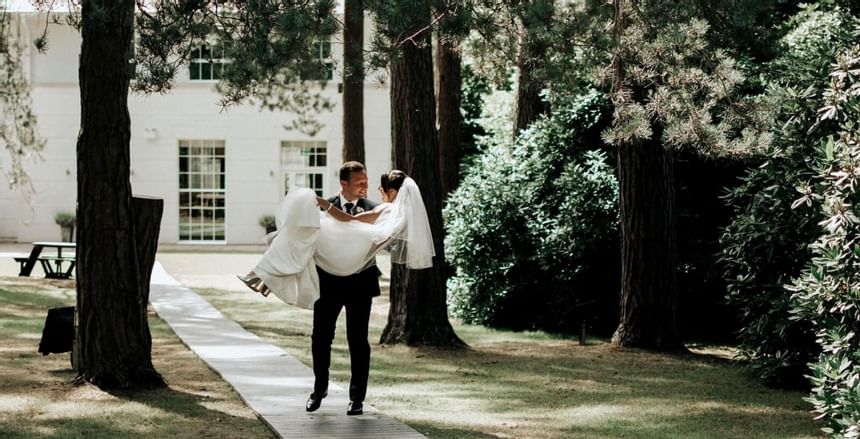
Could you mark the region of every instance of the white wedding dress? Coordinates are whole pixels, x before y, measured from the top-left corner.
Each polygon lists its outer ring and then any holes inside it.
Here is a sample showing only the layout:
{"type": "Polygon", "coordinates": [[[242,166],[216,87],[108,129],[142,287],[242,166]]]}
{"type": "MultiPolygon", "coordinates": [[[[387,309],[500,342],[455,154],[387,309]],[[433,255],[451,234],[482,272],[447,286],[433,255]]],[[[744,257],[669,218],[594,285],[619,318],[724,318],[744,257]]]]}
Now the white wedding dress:
{"type": "Polygon", "coordinates": [[[411,269],[431,268],[435,252],[425,207],[418,187],[411,178],[406,178],[393,203],[383,203],[373,210],[382,212],[373,224],[357,221],[338,221],[318,208],[314,191],[303,188],[291,189],[279,207],[276,217],[277,231],[272,234],[269,246],[261,260],[253,270],[273,293],[284,302],[313,310],[313,304],[319,297],[319,281],[315,265],[327,272],[339,276],[346,276],[360,272],[383,248],[390,248],[392,262],[404,264],[411,269]]]}

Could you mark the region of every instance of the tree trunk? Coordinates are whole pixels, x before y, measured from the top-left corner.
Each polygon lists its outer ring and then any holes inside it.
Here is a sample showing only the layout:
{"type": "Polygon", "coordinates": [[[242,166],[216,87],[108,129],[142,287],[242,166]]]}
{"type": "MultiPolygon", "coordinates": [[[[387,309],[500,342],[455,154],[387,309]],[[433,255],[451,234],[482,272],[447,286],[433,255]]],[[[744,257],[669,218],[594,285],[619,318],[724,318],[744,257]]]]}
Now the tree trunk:
{"type": "MultiPolygon", "coordinates": [[[[621,252],[621,262],[620,323],[612,339],[612,345],[670,351],[685,351],[677,330],[676,318],[678,293],[675,269],[677,261],[676,230],[676,200],[673,155],[658,143],[663,131],[656,125],[651,141],[643,144],[618,144],[618,164],[621,252]]],[[[613,75],[612,96],[622,96],[626,94],[624,47],[618,46],[612,62],[613,75]]],[[[616,41],[620,41],[628,21],[627,6],[623,0],[617,0],[615,4],[614,33],[616,41]]],[[[646,95],[645,90],[637,89],[630,93],[635,100],[646,95]]],[[[624,100],[619,98],[615,105],[623,104],[624,100]]]]}
{"type": "Polygon", "coordinates": [[[77,300],[75,362],[79,381],[88,381],[102,388],[159,387],[165,383],[151,364],[151,339],[147,322],[148,272],[151,268],[161,213],[147,202],[133,203],[129,179],[130,167],[130,121],[127,103],[129,81],[128,50],[133,33],[134,0],[94,1],[82,3],[82,42],[79,70],[81,101],[81,127],[77,145],[78,208],[77,213],[77,300]],[[138,234],[148,234],[144,239],[138,234]]]}
{"type": "MultiPolygon", "coordinates": [[[[381,336],[381,343],[454,347],[466,346],[455,333],[448,319],[446,286],[443,281],[443,234],[441,210],[441,195],[439,189],[439,155],[435,124],[435,105],[431,46],[429,42],[429,32],[425,31],[415,37],[415,42],[407,41],[400,45],[400,52],[391,62],[392,159],[395,167],[408,173],[420,187],[428,213],[436,254],[432,269],[412,270],[393,265],[390,294],[391,302],[387,324],[381,336]]],[[[412,27],[416,31],[429,25],[430,19],[430,5],[425,1],[420,17],[412,27]]]]}
{"type": "Polygon", "coordinates": [[[451,42],[440,40],[436,47],[437,76],[438,92],[436,103],[439,139],[439,160],[441,193],[443,201],[447,198],[448,194],[457,187],[459,180],[459,146],[462,131],[461,96],[462,79],[461,72],[461,57],[456,47],[451,42]]]}
{"type": "Polygon", "coordinates": [[[159,235],[164,203],[163,199],[139,196],[132,198],[132,207],[134,226],[134,233],[139,271],[139,288],[137,305],[143,314],[139,330],[145,341],[145,349],[149,358],[151,358],[151,336],[148,324],[147,309],[149,299],[151,275],[157,251],[159,235]]]}
{"type": "Polygon", "coordinates": [[[521,18],[523,33],[519,43],[518,65],[519,77],[518,81],[513,135],[516,138],[521,130],[525,129],[541,115],[549,111],[549,105],[539,96],[545,86],[544,82],[535,76],[535,69],[545,60],[548,44],[537,34],[553,20],[553,0],[530,0],[532,5],[521,18]]]}
{"type": "Polygon", "coordinates": [[[343,92],[343,148],[342,157],[344,162],[353,160],[361,162],[365,161],[364,127],[363,118],[363,90],[364,82],[363,59],[363,21],[364,17],[362,0],[346,0],[344,4],[344,59],[343,92]]]}
{"type": "Polygon", "coordinates": [[[677,259],[675,222],[676,218],[674,171],[672,152],[664,150],[659,144],[623,145],[619,149],[618,167],[620,200],[622,273],[621,284],[621,306],[620,323],[611,341],[615,346],[643,348],[665,351],[681,351],[685,349],[678,334],[676,322],[677,300],[677,285],[675,272],[677,259]]]}
{"type": "Polygon", "coordinates": [[[548,111],[548,105],[539,97],[544,85],[532,75],[533,63],[526,60],[522,54],[518,63],[519,73],[519,78],[517,90],[515,118],[514,132],[514,137],[518,136],[520,132],[525,129],[541,115],[548,111]]]}

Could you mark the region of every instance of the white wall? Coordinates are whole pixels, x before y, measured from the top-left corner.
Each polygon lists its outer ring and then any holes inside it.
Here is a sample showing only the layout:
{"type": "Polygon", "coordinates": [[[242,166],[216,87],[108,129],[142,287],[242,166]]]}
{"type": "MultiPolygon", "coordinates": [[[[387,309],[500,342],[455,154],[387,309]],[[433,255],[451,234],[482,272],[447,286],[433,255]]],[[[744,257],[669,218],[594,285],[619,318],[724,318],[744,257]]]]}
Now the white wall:
{"type": "MultiPolygon", "coordinates": [[[[264,231],[258,224],[259,216],[273,212],[281,198],[280,145],[284,140],[323,140],[328,144],[325,192],[333,195],[339,188],[337,177],[341,154],[341,96],[337,90],[338,77],[327,85],[324,94],[336,104],[334,111],[318,116],[324,127],[314,138],[283,128],[290,125],[292,115],[282,112],[273,112],[246,105],[221,110],[214,82],[190,82],[187,71],[181,71],[173,90],[165,95],[129,96],[129,108],[131,119],[131,182],[134,193],[161,197],[166,202],[159,241],[169,243],[178,241],[178,140],[212,139],[225,141],[226,193],[226,242],[234,244],[259,243],[264,231]]],[[[0,239],[14,239],[22,242],[59,239],[59,228],[53,221],[54,214],[61,210],[74,211],[76,192],[75,148],[80,119],[77,61],[81,39],[75,30],[65,26],[51,25],[48,50],[43,56],[30,49],[28,66],[32,83],[33,108],[38,118],[38,130],[47,141],[42,161],[28,167],[36,188],[31,214],[20,195],[0,187],[0,239]]],[[[371,78],[365,85],[366,162],[373,190],[377,185],[378,175],[390,168],[390,119],[388,89],[371,78]]],[[[45,22],[33,14],[27,20],[30,34],[34,36],[45,22]]],[[[334,59],[340,58],[343,47],[335,42],[332,48],[334,59]]],[[[370,194],[378,198],[375,189],[370,194]]]]}

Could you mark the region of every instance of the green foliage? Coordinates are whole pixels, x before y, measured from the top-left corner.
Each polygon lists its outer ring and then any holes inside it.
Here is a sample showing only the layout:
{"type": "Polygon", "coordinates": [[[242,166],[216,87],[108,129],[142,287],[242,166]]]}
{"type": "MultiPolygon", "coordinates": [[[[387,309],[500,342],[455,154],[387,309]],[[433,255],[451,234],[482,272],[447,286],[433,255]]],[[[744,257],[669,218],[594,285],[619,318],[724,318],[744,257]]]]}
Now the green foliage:
{"type": "Polygon", "coordinates": [[[36,117],[32,110],[32,102],[29,82],[22,72],[21,59],[23,51],[18,30],[20,23],[13,19],[14,15],[6,12],[4,4],[0,4],[0,144],[7,153],[10,162],[2,165],[9,187],[19,189],[28,201],[34,192],[30,178],[24,167],[24,163],[28,158],[37,157],[44,148],[45,142],[38,134],[36,117]]]}
{"type": "MultiPolygon", "coordinates": [[[[775,386],[802,386],[807,364],[819,351],[814,342],[810,325],[804,321],[789,319],[791,307],[788,294],[783,286],[799,273],[810,257],[808,246],[818,234],[814,209],[791,209],[791,204],[814,172],[808,159],[820,137],[818,133],[809,133],[809,127],[815,123],[819,104],[817,98],[828,83],[827,78],[833,54],[852,42],[850,15],[839,9],[828,11],[810,7],[802,10],[787,25],[790,29],[781,42],[781,55],[767,66],[768,99],[773,110],[773,143],[762,149],[738,185],[727,193],[726,198],[737,214],[721,238],[722,253],[720,259],[728,285],[727,301],[740,311],[741,328],[739,334],[741,354],[748,359],[754,372],[764,381],[775,386]]],[[[817,202],[811,198],[806,200],[810,205],[817,202]]]]}
{"type": "Polygon", "coordinates": [[[74,227],[76,222],[76,217],[74,213],[70,212],[57,212],[54,217],[55,223],[62,227],[74,227]]]}
{"type": "MultiPolygon", "coordinates": [[[[389,66],[392,60],[402,55],[401,50],[404,45],[411,44],[420,47],[425,47],[430,44],[429,32],[433,30],[434,23],[427,24],[430,19],[430,10],[434,5],[438,10],[440,2],[428,0],[364,0],[363,4],[367,11],[371,13],[374,19],[375,31],[371,37],[371,43],[372,49],[369,61],[370,66],[383,69],[389,66]]],[[[461,25],[458,20],[455,28],[461,25]]]]}
{"type": "Polygon", "coordinates": [[[465,48],[469,58],[474,61],[474,70],[480,77],[487,78],[497,89],[509,85],[511,70],[516,64],[518,26],[519,22],[515,10],[504,1],[486,1],[473,3],[473,20],[471,24],[474,32],[466,41],[465,48]]]}
{"type": "MultiPolygon", "coordinates": [[[[611,18],[611,9],[605,2],[549,2],[542,0],[515,2],[504,0],[486,0],[469,3],[472,33],[463,46],[466,54],[474,63],[475,72],[490,81],[496,89],[503,90],[510,89],[513,70],[520,66],[526,66],[535,83],[552,84],[552,89],[561,90],[569,94],[584,93],[595,87],[594,70],[605,58],[606,48],[610,46],[611,35],[605,31],[605,21],[611,18]],[[583,7],[584,3],[591,5],[587,9],[583,7]]],[[[544,96],[553,107],[552,96],[544,96]]]]}
{"type": "Polygon", "coordinates": [[[468,165],[480,151],[476,139],[486,134],[485,130],[477,121],[482,116],[484,98],[490,91],[489,81],[485,78],[476,74],[471,66],[465,64],[462,68],[461,105],[461,110],[463,117],[463,121],[461,129],[461,139],[459,147],[460,163],[468,165]]]}
{"type": "Polygon", "coordinates": [[[857,336],[860,331],[860,215],[856,207],[860,201],[858,165],[860,158],[860,44],[838,56],[830,75],[831,83],[823,96],[825,104],[819,111],[819,121],[832,122],[820,129],[826,136],[815,149],[815,179],[809,184],[809,190],[796,204],[804,204],[810,199],[819,201],[823,218],[818,224],[824,228],[823,233],[811,246],[813,257],[804,272],[791,285],[794,318],[811,323],[821,352],[816,362],[811,365],[812,395],[806,399],[814,405],[814,412],[828,423],[823,430],[834,438],[860,438],[860,340],[857,336]]]}
{"type": "Polygon", "coordinates": [[[598,135],[608,120],[608,106],[604,95],[593,91],[571,99],[563,106],[557,107],[552,117],[539,120],[513,143],[492,144],[465,177],[458,190],[451,194],[444,213],[448,233],[445,246],[447,259],[457,270],[449,285],[449,294],[454,313],[468,322],[500,327],[531,328],[571,331],[595,309],[580,307],[593,300],[615,304],[613,283],[618,274],[614,272],[605,277],[613,280],[600,279],[607,267],[615,271],[616,263],[603,264],[607,257],[615,261],[613,250],[617,245],[617,185],[598,135]]]}
{"type": "Polygon", "coordinates": [[[620,12],[628,17],[619,31],[613,68],[607,70],[613,83],[612,101],[614,106],[613,126],[605,135],[606,142],[616,145],[632,145],[659,139],[661,145],[674,148],[693,147],[704,153],[717,154],[745,153],[754,146],[769,143],[769,136],[760,128],[764,121],[758,118],[762,113],[754,110],[757,103],[738,94],[745,78],[734,59],[723,49],[713,47],[708,38],[710,24],[694,15],[692,9],[679,6],[672,2],[655,2],[642,9],[627,6],[620,12]]]}

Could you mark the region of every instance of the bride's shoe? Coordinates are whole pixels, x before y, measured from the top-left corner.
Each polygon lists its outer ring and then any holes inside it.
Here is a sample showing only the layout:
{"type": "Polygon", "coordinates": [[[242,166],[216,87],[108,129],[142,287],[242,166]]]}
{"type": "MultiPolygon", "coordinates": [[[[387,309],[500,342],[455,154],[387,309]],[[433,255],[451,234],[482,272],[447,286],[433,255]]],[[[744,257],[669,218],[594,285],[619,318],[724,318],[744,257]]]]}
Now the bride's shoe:
{"type": "Polygon", "coordinates": [[[237,275],[236,277],[252,290],[256,292],[260,291],[258,288],[263,281],[253,273],[249,273],[249,275],[237,275]]]}
{"type": "Polygon", "coordinates": [[[262,296],[267,297],[271,291],[255,273],[252,272],[247,275],[237,275],[237,278],[241,281],[252,290],[261,294],[262,296]]]}
{"type": "Polygon", "coordinates": [[[261,283],[258,292],[265,297],[267,297],[270,293],[271,291],[265,284],[261,283]]]}

